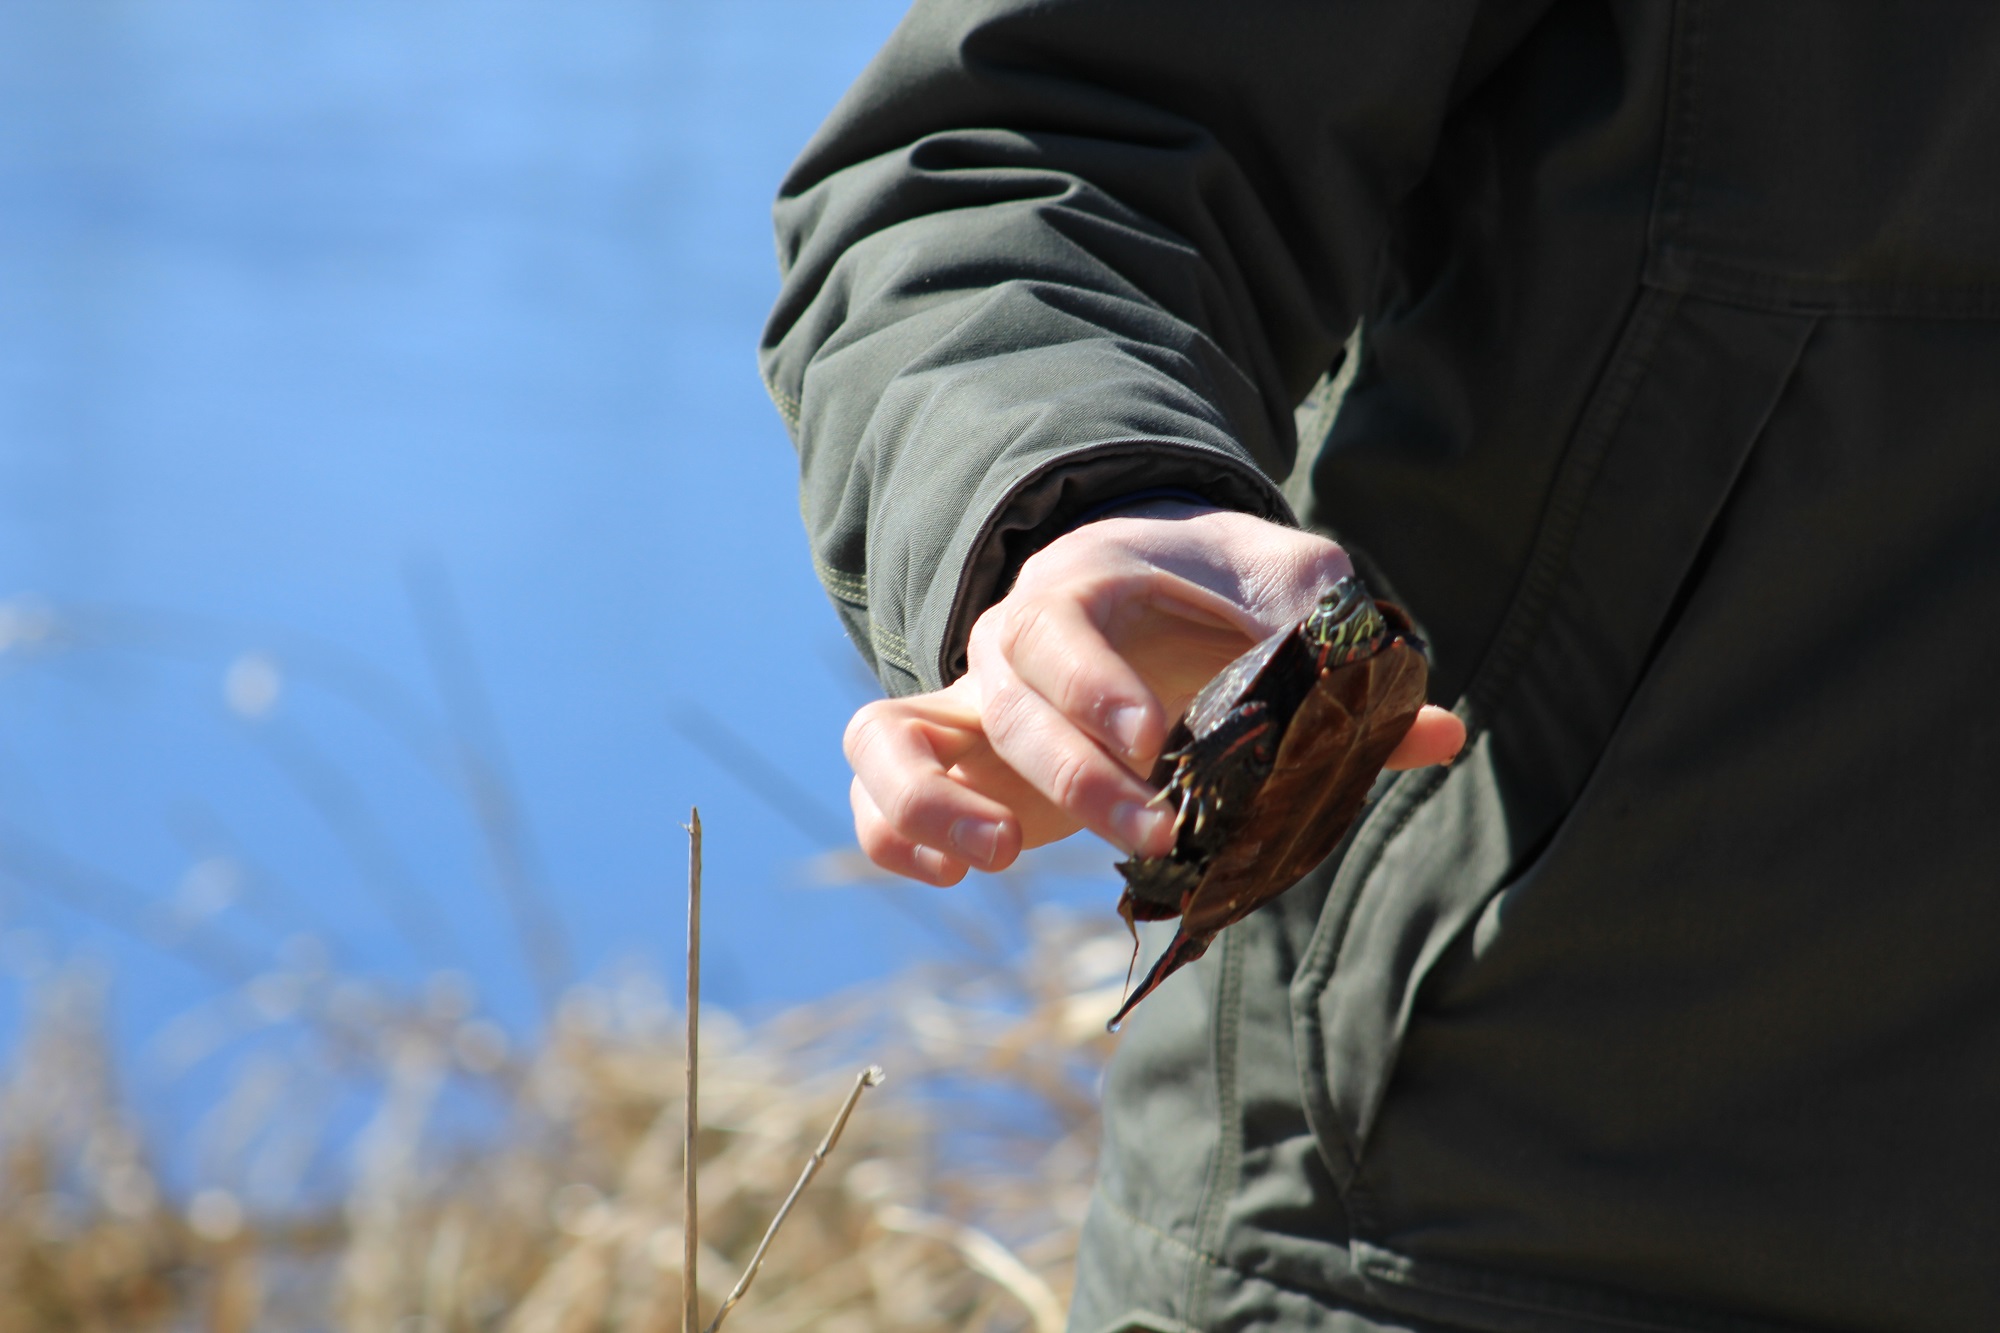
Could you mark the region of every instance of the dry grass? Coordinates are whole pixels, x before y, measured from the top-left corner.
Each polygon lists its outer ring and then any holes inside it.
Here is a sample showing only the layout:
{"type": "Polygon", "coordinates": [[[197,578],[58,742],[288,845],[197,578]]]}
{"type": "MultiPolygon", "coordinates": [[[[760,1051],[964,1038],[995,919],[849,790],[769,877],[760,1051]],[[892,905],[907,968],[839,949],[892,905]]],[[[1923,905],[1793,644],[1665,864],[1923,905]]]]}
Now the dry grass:
{"type": "MultiPolygon", "coordinates": [[[[97,989],[84,977],[44,981],[0,1096],[0,1330],[340,1330],[344,1333],[663,1333],[681,1326],[682,1043],[678,1015],[643,981],[570,991],[532,1049],[515,1050],[448,980],[401,1002],[320,969],[272,972],[167,1034],[169,1053],[235,1064],[201,1132],[199,1179],[182,1191],[164,1186],[108,1056],[97,989]],[[367,1088],[358,1131],[327,1113],[334,1086],[367,1088]],[[246,1028],[289,1033],[285,1042],[245,1040],[246,1028]]],[[[941,968],[802,1008],[748,1028],[706,1014],[702,1053],[700,1301],[704,1320],[713,1315],[864,1062],[886,1065],[891,1081],[866,1099],[773,1247],[755,1287],[729,1318],[731,1333],[849,1333],[1059,1329],[1096,1143],[1096,1083],[1127,958],[1124,935],[1047,918],[1026,956],[1008,968],[941,968]]]]}
{"type": "MultiPolygon", "coordinates": [[[[0,1081],[0,1333],[336,1330],[349,1333],[649,1333],[681,1327],[683,1017],[645,977],[560,992],[567,966],[559,922],[540,879],[468,644],[441,570],[413,578],[412,595],[445,716],[366,664],[298,635],[232,659],[222,677],[224,702],[362,867],[379,849],[382,833],[327,796],[298,728],[273,732],[274,706],[302,686],[343,699],[463,797],[488,850],[497,911],[511,921],[553,1016],[525,1047],[479,1013],[467,983],[441,974],[414,996],[333,969],[314,948],[294,948],[272,967],[209,926],[231,897],[166,905],[0,821],[0,875],[166,951],[226,983],[217,1000],[168,1024],[155,1045],[167,1079],[193,1078],[206,1110],[187,1142],[148,1142],[162,1117],[140,1117],[106,1034],[102,985],[86,973],[42,970],[26,982],[29,1018],[0,1081]]],[[[1002,959],[974,916],[930,899],[924,923],[976,957],[741,1026],[705,1013],[701,1049],[699,1314],[711,1320],[863,1064],[883,1064],[890,1082],[867,1098],[777,1240],[728,1333],[1056,1332],[1097,1145],[1097,1083],[1129,954],[1122,929],[1036,917],[1022,956],[1002,959]]],[[[59,662],[80,651],[206,657],[216,627],[160,614],[87,612],[0,601],[0,651],[10,663],[59,662]]],[[[782,816],[824,841],[844,825],[712,718],[694,739],[782,816]]],[[[384,909],[422,957],[434,914],[414,884],[391,874],[384,909]]],[[[818,879],[864,885],[872,871],[851,852],[822,858],[818,879]]],[[[226,835],[201,865],[234,864],[226,835]]],[[[997,887],[1027,916],[1021,883],[997,887]]]]}

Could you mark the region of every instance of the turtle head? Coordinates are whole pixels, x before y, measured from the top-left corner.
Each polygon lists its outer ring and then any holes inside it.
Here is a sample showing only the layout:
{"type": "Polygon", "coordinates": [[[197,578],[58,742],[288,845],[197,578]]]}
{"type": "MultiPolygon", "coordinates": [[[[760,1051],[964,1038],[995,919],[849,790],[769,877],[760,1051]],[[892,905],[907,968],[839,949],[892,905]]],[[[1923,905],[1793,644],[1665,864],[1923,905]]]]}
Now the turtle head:
{"type": "Polygon", "coordinates": [[[1303,636],[1313,647],[1323,650],[1322,661],[1343,662],[1369,655],[1376,650],[1387,627],[1385,619],[1358,579],[1351,576],[1341,579],[1323,594],[1301,626],[1303,636]]]}

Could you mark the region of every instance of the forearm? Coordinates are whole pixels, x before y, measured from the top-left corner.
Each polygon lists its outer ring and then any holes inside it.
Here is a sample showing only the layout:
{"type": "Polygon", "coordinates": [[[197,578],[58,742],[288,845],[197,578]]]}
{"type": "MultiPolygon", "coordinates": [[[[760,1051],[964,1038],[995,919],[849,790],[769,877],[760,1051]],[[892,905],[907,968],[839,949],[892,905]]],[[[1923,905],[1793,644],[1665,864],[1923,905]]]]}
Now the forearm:
{"type": "Polygon", "coordinates": [[[824,580],[871,645],[891,689],[935,688],[957,672],[971,617],[1000,594],[1026,554],[1104,499],[1163,484],[1269,519],[1290,516],[1274,485],[1293,460],[1290,407],[1335,356],[1368,290],[1392,200],[1420,174],[1447,98],[1470,5],[1410,7],[1095,1],[1009,3],[920,5],[795,168],[778,211],[786,284],[767,335],[763,369],[801,447],[805,518],[824,580]]]}

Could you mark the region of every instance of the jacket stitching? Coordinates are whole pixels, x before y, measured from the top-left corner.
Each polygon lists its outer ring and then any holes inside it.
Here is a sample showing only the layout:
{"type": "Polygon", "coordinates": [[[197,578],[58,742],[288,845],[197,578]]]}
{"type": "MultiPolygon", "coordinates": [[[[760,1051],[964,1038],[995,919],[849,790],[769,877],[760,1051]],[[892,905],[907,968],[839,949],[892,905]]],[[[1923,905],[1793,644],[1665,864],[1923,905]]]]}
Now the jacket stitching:
{"type": "MultiPolygon", "coordinates": [[[[1238,1035],[1240,1030],[1243,938],[1240,932],[1224,932],[1215,1003],[1214,1061],[1217,1103],[1217,1135],[1194,1224],[1199,1252],[1219,1253],[1227,1200],[1234,1195],[1240,1166],[1241,1118],[1237,1082],[1238,1035]]],[[[1189,1265],[1186,1299],[1189,1322],[1198,1326],[1205,1322],[1211,1285],[1197,1265],[1189,1265]]]]}
{"type": "Polygon", "coordinates": [[[1249,1281],[1262,1283],[1276,1289],[1324,1302],[1353,1304],[1353,1296],[1339,1291],[1331,1284],[1322,1285],[1293,1282],[1278,1278],[1190,1243],[1141,1217],[1100,1188],[1095,1198],[1109,1211],[1130,1226],[1154,1238],[1191,1259],[1249,1281]]]}
{"type": "Polygon", "coordinates": [[[868,594],[866,577],[846,574],[826,563],[815,555],[812,560],[815,572],[831,594],[843,600],[857,603],[865,608],[868,594]]]}
{"type": "Polygon", "coordinates": [[[1724,258],[1671,243],[1657,249],[1646,282],[1657,288],[1695,295],[1727,305],[1794,316],[1837,314],[1857,317],[1989,320],[2000,310],[2000,286],[1988,282],[1954,287],[1915,282],[1853,281],[1769,269],[1724,258]]]}
{"type": "Polygon", "coordinates": [[[1678,0],[1674,14],[1665,137],[1648,234],[1646,282],[1654,286],[1748,308],[1793,315],[1838,313],[1866,317],[1989,319],[2000,312],[2000,285],[1989,282],[1945,286],[1921,281],[1851,280],[1743,262],[1713,252],[1728,245],[1726,239],[1704,235],[1691,204],[1698,148],[1704,140],[1703,109],[1697,91],[1706,42],[1701,0],[1678,0]]]}
{"type": "Polygon", "coordinates": [[[800,427],[802,406],[800,398],[789,393],[769,377],[760,375],[768,395],[772,400],[780,415],[787,425],[795,429],[800,427]]]}
{"type": "Polygon", "coordinates": [[[1468,684],[1464,701],[1481,713],[1492,707],[1511,685],[1559,588],[1579,522],[1589,504],[1605,454],[1617,433],[1679,301],[1679,293],[1645,289],[1630,328],[1613,355],[1606,378],[1580,422],[1572,450],[1559,474],[1518,591],[1485,662],[1468,684]]]}
{"type": "Polygon", "coordinates": [[[915,671],[914,664],[909,654],[906,639],[883,626],[871,625],[870,632],[871,645],[882,659],[914,675],[915,671]]]}
{"type": "Polygon", "coordinates": [[[1697,0],[1681,0],[1674,13],[1665,143],[1657,186],[1657,205],[1648,248],[1657,254],[1668,249],[1684,228],[1695,146],[1699,139],[1699,111],[1694,94],[1701,41],[1697,0]]]}
{"type": "Polygon", "coordinates": [[[1183,1252],[1190,1258],[1217,1266],[1235,1267],[1216,1254],[1208,1252],[1141,1217],[1100,1187],[1096,1197],[1102,1204],[1132,1226],[1183,1252]]]}

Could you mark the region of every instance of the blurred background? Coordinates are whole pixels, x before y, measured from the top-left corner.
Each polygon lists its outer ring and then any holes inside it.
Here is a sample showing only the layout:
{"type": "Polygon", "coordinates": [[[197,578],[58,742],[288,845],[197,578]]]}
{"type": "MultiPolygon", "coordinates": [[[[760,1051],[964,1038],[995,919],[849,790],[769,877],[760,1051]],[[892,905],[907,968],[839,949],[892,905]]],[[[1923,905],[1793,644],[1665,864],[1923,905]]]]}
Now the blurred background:
{"type": "MultiPolygon", "coordinates": [[[[0,8],[0,962],[0,1053],[46,1093],[49,1032],[95,1043],[94,1088],[126,1136],[8,1189],[40,1199],[35,1245],[76,1236],[93,1208],[138,1218],[103,1162],[145,1150],[144,1208],[296,1209],[354,1188],[354,1154],[392,1096],[410,1032],[447,1031],[439,1058],[491,1078],[544,1057],[565,1031],[619,1032],[604,996],[657,1019],[680,984],[687,808],[699,803],[707,829],[707,997],[757,1030],[808,1003],[935,961],[1018,971],[1060,931],[1051,904],[1110,916],[1108,848],[1058,848],[1025,874],[942,893],[870,880],[848,847],[841,725],[873,691],[812,577],[796,514],[794,456],[755,376],[754,344],[777,284],[767,207],[787,164],[901,16],[894,0],[21,0],[0,8]],[[312,1145],[265,1188],[226,1179],[276,1110],[243,1110],[245,1069],[260,1059],[297,1093],[322,1056],[275,1055],[263,1032],[323,1043],[402,1034],[328,1077],[312,1145]]],[[[473,1143],[508,1116],[438,1092],[410,1144],[473,1143]]],[[[514,1300],[489,1293],[478,1318],[384,1302],[354,1328],[488,1327],[514,1300]]],[[[1081,975],[996,1003],[1012,1020],[1103,976],[1101,949],[1081,975]]],[[[530,1199],[550,1236],[579,1234],[530,1199]]],[[[211,1248],[237,1231],[195,1226],[211,1248]]]]}

